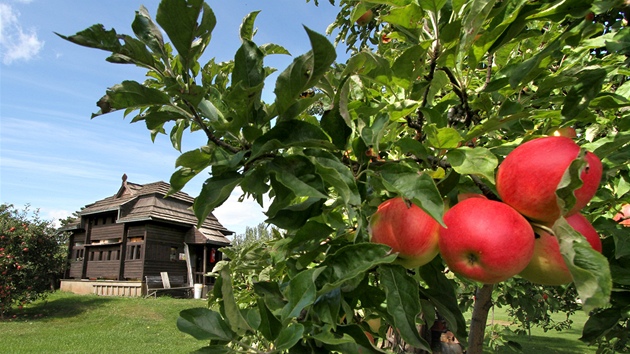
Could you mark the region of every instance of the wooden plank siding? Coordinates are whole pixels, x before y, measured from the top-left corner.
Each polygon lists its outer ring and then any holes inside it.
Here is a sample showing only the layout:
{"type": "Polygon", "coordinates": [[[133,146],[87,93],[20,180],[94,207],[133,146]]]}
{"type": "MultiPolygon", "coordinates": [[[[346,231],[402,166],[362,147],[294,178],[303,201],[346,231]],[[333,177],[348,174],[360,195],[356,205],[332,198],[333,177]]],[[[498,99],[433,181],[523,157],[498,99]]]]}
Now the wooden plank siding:
{"type": "Polygon", "coordinates": [[[86,274],[87,278],[94,279],[107,279],[112,280],[117,279],[118,275],[118,270],[119,262],[115,261],[89,261],[88,264],[86,274]]]}
{"type": "Polygon", "coordinates": [[[144,262],[141,260],[126,260],[124,266],[124,280],[143,280],[142,276],[144,267],[144,262]]]}
{"type": "Polygon", "coordinates": [[[147,232],[145,242],[146,246],[146,250],[144,258],[144,276],[153,276],[160,275],[161,272],[167,272],[171,275],[176,276],[183,276],[187,279],[187,268],[185,260],[179,260],[179,254],[184,252],[183,244],[185,235],[188,230],[186,228],[173,225],[152,223],[146,225],[147,232]]]}
{"type": "Polygon", "coordinates": [[[71,261],[67,277],[73,279],[80,279],[82,275],[82,270],[83,264],[82,260],[80,261],[71,261]]]}
{"type": "Polygon", "coordinates": [[[124,229],[124,224],[112,224],[100,225],[100,224],[92,227],[91,232],[90,238],[92,242],[95,241],[109,239],[121,239],[123,235],[124,229]]]}

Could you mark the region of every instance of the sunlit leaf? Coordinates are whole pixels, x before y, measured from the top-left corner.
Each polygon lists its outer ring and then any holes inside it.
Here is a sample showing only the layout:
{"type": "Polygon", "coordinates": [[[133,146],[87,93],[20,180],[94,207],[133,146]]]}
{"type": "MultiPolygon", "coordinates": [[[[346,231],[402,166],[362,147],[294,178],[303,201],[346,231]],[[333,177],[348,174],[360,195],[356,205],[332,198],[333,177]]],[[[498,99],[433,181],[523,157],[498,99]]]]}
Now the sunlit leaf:
{"type": "Polygon", "coordinates": [[[604,256],[592,248],[588,241],[578,232],[573,229],[562,216],[553,226],[553,230],[560,244],[560,251],[571,274],[582,303],[583,310],[588,312],[596,308],[602,308],[608,305],[612,287],[612,279],[608,262],[604,256]]]}
{"type": "Polygon", "coordinates": [[[498,159],[489,149],[477,147],[477,148],[463,147],[451,150],[447,154],[447,159],[455,171],[461,174],[472,174],[479,175],[484,177],[494,184],[494,178],[495,170],[498,165],[498,159]]]}

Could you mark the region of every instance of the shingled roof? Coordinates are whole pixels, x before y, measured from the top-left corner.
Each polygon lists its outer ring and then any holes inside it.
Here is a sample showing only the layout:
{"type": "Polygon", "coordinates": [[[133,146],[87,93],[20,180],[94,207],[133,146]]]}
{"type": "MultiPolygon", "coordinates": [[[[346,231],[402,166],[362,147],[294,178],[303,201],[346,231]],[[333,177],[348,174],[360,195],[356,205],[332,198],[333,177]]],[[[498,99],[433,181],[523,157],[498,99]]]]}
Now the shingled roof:
{"type": "MultiPolygon", "coordinates": [[[[110,211],[116,211],[118,215],[117,223],[121,223],[150,220],[154,220],[191,226],[197,225],[197,219],[191,208],[194,198],[181,191],[165,197],[170,189],[170,185],[162,181],[142,185],[133,183],[127,181],[127,176],[123,174],[121,187],[115,195],[106,198],[85,206],[78,214],[82,216],[110,211]]],[[[195,233],[201,232],[208,240],[218,242],[231,243],[225,236],[234,233],[225,228],[214,215],[210,214],[198,230],[195,226],[195,233]]],[[[80,227],[79,223],[73,223],[62,229],[69,230],[80,227]]]]}

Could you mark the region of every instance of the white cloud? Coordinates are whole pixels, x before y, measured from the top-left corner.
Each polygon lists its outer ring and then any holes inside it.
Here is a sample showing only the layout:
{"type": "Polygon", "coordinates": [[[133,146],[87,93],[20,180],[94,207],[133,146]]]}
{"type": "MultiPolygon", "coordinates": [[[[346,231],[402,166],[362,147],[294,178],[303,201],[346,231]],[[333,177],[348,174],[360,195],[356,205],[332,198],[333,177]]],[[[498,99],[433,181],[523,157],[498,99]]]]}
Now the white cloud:
{"type": "Polygon", "coordinates": [[[38,39],[37,33],[32,29],[27,30],[23,29],[18,19],[20,14],[16,11],[8,4],[0,3],[0,54],[2,58],[2,62],[6,65],[8,65],[15,61],[23,60],[28,61],[37,55],[43,47],[44,42],[38,39]]]}
{"type": "MultiPolygon", "coordinates": [[[[237,201],[243,192],[238,186],[231,194],[227,201],[212,212],[223,226],[237,234],[244,234],[247,226],[254,227],[265,220],[267,218],[263,213],[263,209],[253,199],[246,199],[241,202],[237,201]]],[[[269,197],[264,197],[264,203],[267,207],[269,203],[269,197]]]]}

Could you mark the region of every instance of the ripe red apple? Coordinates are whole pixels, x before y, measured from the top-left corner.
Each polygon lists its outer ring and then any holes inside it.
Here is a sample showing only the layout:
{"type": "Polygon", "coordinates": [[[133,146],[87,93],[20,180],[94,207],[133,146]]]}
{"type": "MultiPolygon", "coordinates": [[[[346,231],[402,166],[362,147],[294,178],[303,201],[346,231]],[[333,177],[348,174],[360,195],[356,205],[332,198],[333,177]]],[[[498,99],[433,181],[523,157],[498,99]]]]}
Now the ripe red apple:
{"type": "Polygon", "coordinates": [[[360,26],[364,26],[368,24],[373,18],[373,11],[370,9],[369,9],[355,21],[360,26]]]}
{"type": "Polygon", "coordinates": [[[439,248],[440,252],[449,269],[460,275],[473,280],[489,284],[501,282],[521,272],[529,263],[533,253],[535,237],[534,232],[528,221],[520,214],[507,204],[482,198],[468,198],[458,203],[445,213],[444,220],[447,228],[440,227],[439,248]]]}
{"type": "Polygon", "coordinates": [[[627,204],[627,203],[622,205],[620,212],[616,214],[613,218],[613,222],[614,221],[625,227],[630,227],[630,204],[627,204]]]}
{"type": "MultiPolygon", "coordinates": [[[[534,253],[529,264],[519,275],[533,283],[545,285],[560,285],[570,283],[573,279],[560,252],[559,243],[556,237],[544,231],[538,233],[540,237],[536,239],[534,253]]],[[[585,237],[593,249],[601,253],[602,249],[602,244],[598,233],[586,218],[580,213],[566,217],[567,222],[577,231],[585,237]]]]}
{"type": "MultiPolygon", "coordinates": [[[[580,148],[571,138],[555,136],[538,138],[527,142],[519,146],[506,156],[505,160],[499,165],[496,182],[497,191],[502,200],[524,215],[532,219],[546,223],[555,222],[560,216],[560,209],[557,204],[555,192],[560,181],[566,169],[579,154],[580,148]]],[[[598,157],[591,152],[587,152],[586,156],[587,166],[580,175],[584,185],[575,191],[576,203],[567,215],[575,214],[587,204],[596,192],[599,185],[602,173],[602,164],[598,157]]]]}
{"type": "Polygon", "coordinates": [[[383,244],[390,246],[393,252],[398,253],[402,265],[408,268],[414,268],[428,263],[438,254],[438,241],[439,223],[415,204],[409,203],[402,198],[398,197],[383,202],[372,217],[370,221],[370,238],[371,242],[383,244]]]}

